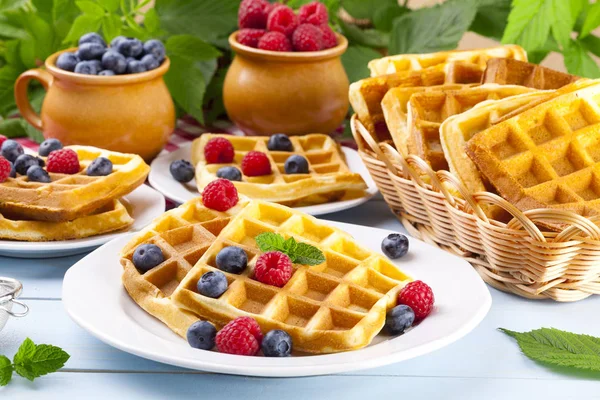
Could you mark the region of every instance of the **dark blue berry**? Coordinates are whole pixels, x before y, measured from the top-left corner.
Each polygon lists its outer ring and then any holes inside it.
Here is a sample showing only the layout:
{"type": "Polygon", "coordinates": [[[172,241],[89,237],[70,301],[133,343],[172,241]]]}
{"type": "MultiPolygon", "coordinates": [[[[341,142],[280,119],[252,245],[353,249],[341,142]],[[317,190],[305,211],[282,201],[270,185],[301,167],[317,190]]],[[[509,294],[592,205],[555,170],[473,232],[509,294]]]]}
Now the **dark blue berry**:
{"type": "Polygon", "coordinates": [[[138,57],[142,54],[143,50],[143,46],[142,42],[138,39],[132,38],[124,38],[119,41],[116,45],[116,50],[120,53],[126,57],[138,57]]]}
{"type": "Polygon", "coordinates": [[[106,43],[102,37],[98,34],[93,32],[85,34],[79,38],[78,45],[80,46],[86,43],[96,43],[101,45],[106,48],[106,43]]]}
{"type": "Polygon", "coordinates": [[[88,166],[86,172],[88,176],[105,176],[111,174],[113,170],[113,163],[108,159],[104,157],[98,157],[88,166]]]}
{"type": "Polygon", "coordinates": [[[94,42],[89,42],[81,45],[76,52],[76,56],[81,60],[85,61],[87,60],[100,59],[105,52],[106,51],[106,47],[98,43],[94,42]]]}
{"type": "Polygon", "coordinates": [[[30,167],[27,171],[27,177],[29,181],[47,183],[51,182],[49,175],[46,170],[45,170],[41,167],[37,165],[35,165],[30,167]]]}
{"type": "Polygon", "coordinates": [[[197,284],[197,288],[199,293],[205,296],[213,298],[218,298],[226,291],[228,287],[228,283],[225,274],[219,271],[209,271],[202,275],[197,284]]]}
{"type": "Polygon", "coordinates": [[[286,174],[305,174],[309,172],[309,165],[307,159],[299,155],[292,155],[286,160],[284,166],[286,174]]]}
{"type": "Polygon", "coordinates": [[[9,177],[14,178],[16,178],[16,171],[13,163],[11,161],[11,170],[9,176],[9,177]]]}
{"type": "Polygon", "coordinates": [[[191,325],[188,329],[186,336],[190,346],[197,349],[207,350],[211,350],[215,345],[215,339],[217,331],[215,327],[210,323],[206,321],[197,321],[191,325]]]}
{"type": "Polygon", "coordinates": [[[24,154],[24,150],[20,144],[13,140],[9,139],[5,140],[0,149],[0,152],[2,156],[13,163],[13,164],[20,155],[24,154]]]}
{"type": "Polygon", "coordinates": [[[138,60],[134,57],[126,57],[127,64],[128,63],[132,61],[136,61],[138,60]]]}
{"type": "Polygon", "coordinates": [[[412,326],[415,318],[415,314],[411,307],[404,305],[398,305],[387,312],[385,324],[384,329],[391,335],[396,335],[403,334],[405,330],[412,326]]]}
{"type": "Polygon", "coordinates": [[[133,255],[133,262],[136,268],[143,271],[148,271],[153,268],[160,264],[164,261],[164,256],[161,249],[157,246],[153,244],[144,244],[137,247],[133,255]]]}
{"type": "Polygon", "coordinates": [[[240,181],[242,180],[242,176],[241,172],[238,168],[230,166],[226,166],[228,167],[222,167],[217,170],[216,177],[226,179],[230,181],[240,181]]]}
{"type": "Polygon", "coordinates": [[[56,66],[61,69],[64,70],[73,72],[77,63],[81,60],[73,53],[69,52],[64,53],[60,54],[56,61],[56,66]]]}
{"type": "Polygon", "coordinates": [[[189,162],[185,160],[177,160],[172,162],[170,166],[170,172],[174,179],[180,182],[185,183],[191,181],[194,177],[194,169],[193,165],[189,162]]]}
{"type": "Polygon", "coordinates": [[[101,65],[104,70],[108,70],[112,71],[117,74],[125,74],[127,67],[127,61],[123,55],[113,50],[109,50],[103,54],[102,58],[101,65]]]}
{"type": "Polygon", "coordinates": [[[124,36],[117,36],[110,42],[110,46],[116,50],[116,48],[117,46],[120,41],[126,39],[126,37],[124,36]]]}
{"type": "Polygon", "coordinates": [[[42,167],[45,165],[44,161],[38,158],[28,154],[22,154],[16,159],[13,165],[17,173],[21,175],[26,175],[28,170],[32,166],[38,166],[42,167]]]}
{"type": "Polygon", "coordinates": [[[147,41],[143,44],[143,48],[144,54],[149,54],[153,55],[156,60],[160,63],[164,60],[166,51],[164,45],[160,40],[152,39],[147,41]]]}
{"type": "Polygon", "coordinates": [[[283,134],[273,134],[269,139],[267,146],[269,150],[274,151],[286,151],[288,152],[293,151],[293,145],[291,141],[287,135],[283,134]]]}
{"type": "Polygon", "coordinates": [[[404,234],[394,233],[389,235],[382,241],[381,248],[384,254],[391,259],[396,259],[404,256],[408,252],[409,246],[409,240],[404,234]]]}
{"type": "Polygon", "coordinates": [[[282,330],[270,330],[264,337],[261,346],[263,353],[266,357],[286,357],[290,355],[293,347],[292,343],[292,339],[288,333],[282,330]]]}
{"type": "Polygon", "coordinates": [[[117,74],[111,70],[103,70],[98,73],[99,76],[114,76],[117,74]]]}
{"type": "Polygon", "coordinates": [[[95,62],[89,61],[80,61],[76,66],[74,72],[76,73],[90,75],[97,75],[98,71],[98,69],[95,62]]]}
{"type": "Polygon", "coordinates": [[[134,61],[129,61],[127,65],[126,73],[129,74],[139,73],[146,72],[146,68],[144,64],[140,61],[136,60],[132,60],[134,61]]]}
{"type": "Polygon", "coordinates": [[[242,249],[238,247],[233,246],[229,246],[222,249],[217,255],[216,260],[216,264],[219,269],[223,271],[236,274],[240,274],[247,266],[248,261],[246,252],[242,249]]]}
{"type": "Polygon", "coordinates": [[[48,139],[41,143],[38,152],[40,156],[47,157],[50,153],[50,152],[61,149],[63,146],[61,142],[57,139],[51,138],[52,139],[48,139]]]}
{"type": "Polygon", "coordinates": [[[140,61],[145,67],[147,71],[152,70],[157,68],[160,64],[156,58],[151,54],[146,54],[148,55],[144,55],[140,61]]]}
{"type": "Polygon", "coordinates": [[[102,69],[102,65],[100,60],[94,59],[96,60],[89,60],[89,62],[93,64],[95,66],[96,70],[96,71],[100,72],[102,69]]]}

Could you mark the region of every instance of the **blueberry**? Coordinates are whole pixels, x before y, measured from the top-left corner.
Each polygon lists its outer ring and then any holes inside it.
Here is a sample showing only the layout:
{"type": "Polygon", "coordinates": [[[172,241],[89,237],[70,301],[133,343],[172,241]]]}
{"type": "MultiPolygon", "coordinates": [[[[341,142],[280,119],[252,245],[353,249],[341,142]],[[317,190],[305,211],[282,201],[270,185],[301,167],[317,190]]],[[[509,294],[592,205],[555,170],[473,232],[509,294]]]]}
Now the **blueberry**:
{"type": "Polygon", "coordinates": [[[18,156],[14,163],[14,167],[17,173],[21,175],[26,175],[29,168],[33,166],[38,166],[42,167],[46,164],[40,159],[28,154],[23,154],[18,156]]]}
{"type": "Polygon", "coordinates": [[[124,36],[116,36],[110,43],[110,45],[111,47],[116,49],[117,46],[120,41],[126,39],[126,37],[124,36]]]}
{"type": "Polygon", "coordinates": [[[415,318],[415,314],[411,307],[404,305],[399,305],[389,310],[386,316],[385,327],[386,331],[391,335],[396,335],[403,334],[405,330],[412,326],[415,318]]]}
{"type": "Polygon", "coordinates": [[[292,339],[288,333],[282,330],[270,330],[264,337],[261,346],[263,353],[266,357],[286,357],[290,355],[292,350],[292,339]]]}
{"type": "Polygon", "coordinates": [[[145,67],[147,71],[152,70],[157,68],[160,64],[158,60],[151,54],[146,54],[148,55],[144,55],[140,61],[145,67]]]}
{"type": "Polygon", "coordinates": [[[99,76],[114,76],[116,75],[113,71],[109,70],[103,70],[98,73],[99,76]]]}
{"type": "Polygon", "coordinates": [[[144,72],[146,71],[146,67],[145,66],[142,62],[137,60],[133,60],[133,61],[128,62],[126,70],[127,74],[131,74],[144,72]]]}
{"type": "Polygon", "coordinates": [[[148,271],[160,264],[164,261],[164,256],[161,249],[157,246],[153,244],[144,244],[137,247],[133,255],[133,262],[135,267],[143,271],[148,271]]]}
{"type": "Polygon", "coordinates": [[[91,43],[85,43],[78,48],[76,55],[79,59],[84,61],[89,60],[96,59],[100,59],[105,52],[106,51],[106,47],[98,43],[93,42],[91,43]]]}
{"type": "Polygon", "coordinates": [[[143,44],[143,48],[144,54],[149,54],[153,55],[156,60],[160,63],[164,60],[166,52],[163,44],[160,40],[152,39],[147,41],[143,44]]]}
{"type": "Polygon", "coordinates": [[[229,246],[222,249],[217,255],[216,260],[216,264],[219,269],[223,271],[236,274],[240,274],[247,266],[248,261],[246,252],[242,249],[238,247],[233,246],[229,246]]]}
{"type": "Polygon", "coordinates": [[[286,160],[284,166],[286,174],[304,174],[309,172],[309,168],[308,161],[303,157],[299,155],[292,155],[286,160]]]}
{"type": "Polygon", "coordinates": [[[174,179],[178,181],[183,183],[191,181],[194,177],[194,169],[193,165],[189,162],[185,160],[177,160],[172,162],[170,166],[170,172],[174,179]]]}
{"type": "Polygon", "coordinates": [[[139,61],[134,57],[126,57],[127,64],[128,63],[132,61],[139,61]]]}
{"type": "Polygon", "coordinates": [[[37,165],[35,165],[30,167],[27,171],[27,176],[29,181],[47,183],[51,182],[51,180],[46,170],[45,170],[41,167],[37,165]]]}
{"type": "Polygon", "coordinates": [[[290,152],[293,151],[293,146],[291,141],[287,135],[283,134],[275,134],[270,137],[267,146],[269,150],[274,151],[286,151],[290,152]]]}
{"type": "Polygon", "coordinates": [[[105,176],[111,174],[113,170],[113,163],[108,159],[104,157],[98,157],[88,166],[86,172],[88,176],[105,176]]]}
{"type": "Polygon", "coordinates": [[[215,345],[215,339],[217,331],[215,327],[210,323],[206,321],[197,321],[191,325],[188,329],[186,336],[188,341],[191,347],[198,349],[207,350],[211,350],[215,345]]]}
{"type": "Polygon", "coordinates": [[[96,75],[98,72],[98,68],[97,68],[95,63],[91,61],[80,61],[76,66],[74,72],[77,73],[91,75],[96,75]]]}
{"type": "Polygon", "coordinates": [[[102,37],[98,34],[93,32],[85,34],[81,36],[78,42],[78,45],[81,46],[86,43],[96,43],[101,45],[106,48],[106,43],[102,37]]]}
{"type": "Polygon", "coordinates": [[[9,177],[14,178],[16,178],[16,170],[13,163],[11,161],[11,170],[9,176],[9,177]]]}
{"type": "Polygon", "coordinates": [[[218,170],[217,171],[216,175],[218,178],[222,178],[226,179],[230,181],[241,181],[242,179],[242,175],[239,169],[235,167],[229,166],[225,167],[222,167],[218,170]]]}
{"type": "Polygon", "coordinates": [[[100,72],[102,69],[102,65],[100,60],[95,59],[93,60],[89,60],[89,62],[93,64],[95,66],[96,70],[96,71],[100,72]]]}
{"type": "Polygon", "coordinates": [[[47,157],[50,153],[50,152],[61,149],[63,146],[61,142],[57,139],[51,138],[52,139],[48,139],[41,143],[38,152],[40,156],[47,157]]]}
{"type": "Polygon", "coordinates": [[[197,284],[197,288],[199,293],[205,296],[213,298],[218,298],[226,291],[228,287],[228,283],[226,277],[222,272],[218,271],[209,271],[202,275],[197,284]]]}
{"type": "Polygon", "coordinates": [[[64,53],[60,54],[56,61],[56,66],[61,69],[68,71],[73,72],[77,63],[81,60],[73,53],[69,52],[64,53]]]}
{"type": "Polygon", "coordinates": [[[123,55],[113,50],[109,50],[103,54],[101,64],[103,69],[112,71],[117,74],[125,74],[127,67],[127,61],[123,55]]]}
{"type": "Polygon", "coordinates": [[[17,142],[13,140],[9,139],[5,140],[0,149],[0,152],[2,156],[13,163],[15,162],[18,157],[24,153],[22,146],[17,142]]]}
{"type": "Polygon", "coordinates": [[[124,38],[119,41],[116,45],[116,50],[120,53],[126,57],[138,57],[142,54],[143,50],[143,46],[142,42],[138,39],[132,38],[124,38]]]}
{"type": "Polygon", "coordinates": [[[381,248],[384,254],[391,259],[396,259],[404,256],[408,251],[409,247],[409,243],[408,239],[404,234],[394,233],[389,235],[382,241],[381,248]]]}

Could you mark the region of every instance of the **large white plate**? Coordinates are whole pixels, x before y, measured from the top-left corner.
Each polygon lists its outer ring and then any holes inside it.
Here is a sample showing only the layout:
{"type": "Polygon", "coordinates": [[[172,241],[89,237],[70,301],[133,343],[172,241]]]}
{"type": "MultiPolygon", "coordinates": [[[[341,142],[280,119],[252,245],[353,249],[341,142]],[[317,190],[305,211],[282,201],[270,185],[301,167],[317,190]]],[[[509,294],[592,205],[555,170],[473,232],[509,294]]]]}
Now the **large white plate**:
{"type": "Polygon", "coordinates": [[[116,238],[140,230],[165,211],[165,200],[162,194],[153,189],[147,185],[142,185],[124,197],[132,216],[135,221],[129,230],[125,232],[112,233],[80,239],[72,240],[48,242],[27,242],[4,240],[0,240],[0,256],[5,256],[23,258],[36,258],[59,257],[67,256],[87,252],[116,238]]]}
{"type": "MultiPolygon", "coordinates": [[[[117,254],[130,238],[121,237],[96,250],[69,269],[63,282],[63,303],[72,319],[91,334],[110,345],[127,352],[159,362],[205,371],[244,375],[281,377],[319,375],[374,367],[397,362],[419,356],[443,347],[466,335],[482,321],[491,306],[491,296],[486,286],[470,265],[462,259],[414,239],[411,240],[409,254],[397,262],[398,266],[413,276],[428,283],[434,291],[436,302],[435,309],[427,319],[401,336],[393,338],[382,335],[377,336],[371,345],[363,349],[339,354],[299,356],[284,358],[246,357],[193,349],[184,340],[141,309],[127,294],[121,283],[122,268],[117,254]]],[[[331,224],[345,230],[371,249],[379,251],[381,241],[390,231],[354,225],[332,222],[331,224]]]]}
{"type": "MultiPolygon", "coordinates": [[[[187,160],[191,160],[191,142],[170,153],[164,154],[156,158],[151,164],[151,171],[148,178],[151,185],[169,199],[177,203],[183,203],[198,196],[199,195],[195,180],[185,184],[176,181],[171,175],[169,171],[170,164],[174,161],[182,159],[187,160]]],[[[336,212],[355,207],[364,203],[373,197],[377,192],[377,188],[368,171],[356,151],[346,147],[342,147],[349,169],[354,172],[361,174],[368,187],[365,193],[365,196],[360,198],[304,207],[298,207],[295,209],[311,215],[319,215],[336,212]]]]}

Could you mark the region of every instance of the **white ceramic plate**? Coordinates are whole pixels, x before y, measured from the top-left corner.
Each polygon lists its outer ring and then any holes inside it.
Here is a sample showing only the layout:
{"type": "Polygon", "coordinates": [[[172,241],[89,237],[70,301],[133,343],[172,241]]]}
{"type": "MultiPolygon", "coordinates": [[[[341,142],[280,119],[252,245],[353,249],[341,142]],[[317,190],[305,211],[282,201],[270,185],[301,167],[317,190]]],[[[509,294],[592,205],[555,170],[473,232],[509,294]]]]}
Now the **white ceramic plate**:
{"type": "MultiPolygon", "coordinates": [[[[330,374],[385,365],[416,357],[443,347],[461,338],[477,326],[486,315],[491,305],[491,296],[486,286],[471,266],[464,260],[412,238],[409,254],[397,262],[398,266],[413,276],[426,282],[432,287],[436,301],[435,310],[422,323],[398,337],[377,336],[369,347],[356,351],[326,355],[295,356],[286,358],[246,357],[193,349],[187,342],[140,308],[127,294],[121,283],[122,268],[117,254],[130,238],[121,237],[101,247],[80,261],[67,271],[63,285],[63,304],[72,319],[91,334],[110,345],[127,352],[156,361],[192,369],[222,373],[257,376],[285,377],[330,374]]],[[[331,225],[336,226],[351,234],[362,244],[378,252],[381,241],[390,231],[354,225],[332,222],[331,225]]]]}
{"type": "MultiPolygon", "coordinates": [[[[170,153],[164,154],[156,158],[151,164],[151,171],[149,175],[149,183],[169,199],[177,203],[183,203],[198,196],[199,195],[196,184],[194,180],[186,184],[179,183],[172,177],[169,171],[170,164],[174,161],[180,159],[191,160],[191,142],[170,153]]],[[[361,174],[368,187],[365,193],[365,196],[357,199],[347,200],[311,206],[301,207],[295,209],[311,215],[321,215],[340,211],[361,205],[373,197],[377,192],[377,188],[367,169],[360,158],[357,151],[346,147],[342,147],[348,166],[351,171],[361,174]]]]}
{"type": "Polygon", "coordinates": [[[123,198],[129,203],[132,218],[135,220],[130,229],[126,232],[111,233],[82,239],[48,242],[24,242],[5,240],[0,240],[0,256],[5,256],[23,258],[36,258],[59,257],[67,256],[87,252],[110,241],[115,238],[140,230],[165,211],[165,199],[161,194],[147,185],[142,185],[123,198]]]}

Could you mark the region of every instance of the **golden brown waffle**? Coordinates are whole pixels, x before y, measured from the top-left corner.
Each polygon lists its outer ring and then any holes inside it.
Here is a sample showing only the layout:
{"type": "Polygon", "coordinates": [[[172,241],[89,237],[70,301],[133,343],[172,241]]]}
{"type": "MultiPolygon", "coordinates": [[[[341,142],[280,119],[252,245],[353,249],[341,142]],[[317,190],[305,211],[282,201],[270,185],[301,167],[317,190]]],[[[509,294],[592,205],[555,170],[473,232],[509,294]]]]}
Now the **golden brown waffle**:
{"type": "Polygon", "coordinates": [[[488,61],[483,76],[482,83],[494,83],[504,85],[519,85],[544,90],[557,89],[581,79],[580,77],[561,72],[535,64],[525,62],[514,59],[500,58],[493,58],[488,61]]]}
{"type": "Polygon", "coordinates": [[[506,45],[491,48],[470,50],[458,50],[424,54],[406,54],[383,57],[369,62],[369,68],[373,77],[400,72],[409,71],[416,71],[442,64],[458,61],[474,64],[482,70],[485,68],[487,61],[491,58],[507,58],[527,61],[527,56],[525,50],[519,46],[515,45],[506,45]]]}
{"type": "Polygon", "coordinates": [[[445,118],[465,112],[478,104],[488,100],[496,100],[535,90],[515,85],[507,86],[490,84],[486,85],[459,90],[433,91],[417,93],[409,99],[407,123],[409,132],[407,145],[409,154],[417,155],[429,163],[434,170],[448,170],[448,164],[445,157],[440,140],[440,127],[445,118]]]}
{"type": "Polygon", "coordinates": [[[293,152],[271,151],[267,148],[268,137],[240,137],[227,135],[204,134],[193,142],[192,153],[192,161],[196,167],[196,181],[200,192],[209,183],[216,179],[217,169],[226,166],[234,166],[241,170],[241,162],[244,155],[253,150],[265,153],[270,160],[272,172],[270,175],[251,177],[243,175],[241,182],[233,182],[238,192],[251,198],[274,202],[291,206],[298,206],[323,203],[351,198],[361,197],[366,189],[366,185],[360,174],[350,171],[337,144],[331,137],[321,134],[311,134],[302,136],[290,137],[294,148],[293,152]],[[235,150],[234,162],[230,164],[207,164],[204,155],[204,146],[213,137],[225,137],[231,142],[235,150]],[[294,154],[301,155],[309,161],[309,174],[285,174],[284,164],[288,157],[294,154]]]}
{"type": "Polygon", "coordinates": [[[328,353],[357,349],[368,345],[384,326],[386,310],[396,305],[397,292],[411,279],[385,258],[359,245],[351,236],[312,217],[281,205],[259,201],[253,201],[239,212],[224,229],[183,280],[172,296],[173,302],[202,319],[207,319],[220,327],[238,316],[249,316],[255,318],[264,332],[274,329],[282,329],[292,336],[295,350],[313,353],[328,353]],[[310,244],[322,250],[326,258],[325,263],[310,267],[294,264],[294,275],[282,289],[253,280],[253,268],[260,253],[254,238],[264,232],[276,232],[287,238],[293,236],[297,241],[310,244]],[[248,255],[248,268],[239,275],[225,273],[229,283],[227,291],[218,299],[209,298],[199,294],[196,287],[199,279],[205,273],[216,269],[215,259],[220,249],[232,245],[242,247],[248,255]]]}
{"type": "Polygon", "coordinates": [[[92,214],[78,218],[72,221],[59,222],[20,220],[13,220],[0,215],[0,239],[5,239],[21,241],[30,241],[34,242],[79,239],[108,233],[125,229],[131,226],[134,221],[130,216],[126,207],[120,200],[112,200],[111,202],[94,211],[92,214]]]}
{"type": "Polygon", "coordinates": [[[510,119],[477,134],[467,143],[467,153],[481,171],[506,199],[522,210],[541,208],[552,208],[572,211],[584,215],[598,214],[600,207],[600,82],[595,80],[593,85],[557,97],[534,107],[510,119]]]}
{"type": "Polygon", "coordinates": [[[129,193],[144,182],[150,169],[141,157],[137,155],[113,152],[92,147],[80,146],[68,146],[76,152],[80,161],[80,172],[73,175],[50,173],[51,183],[30,182],[25,175],[11,178],[0,184],[0,213],[12,219],[18,219],[48,221],[70,221],[87,215],[110,202],[129,193]],[[108,158],[113,164],[113,172],[106,176],[87,176],[86,169],[89,164],[100,156],[108,158]]]}

